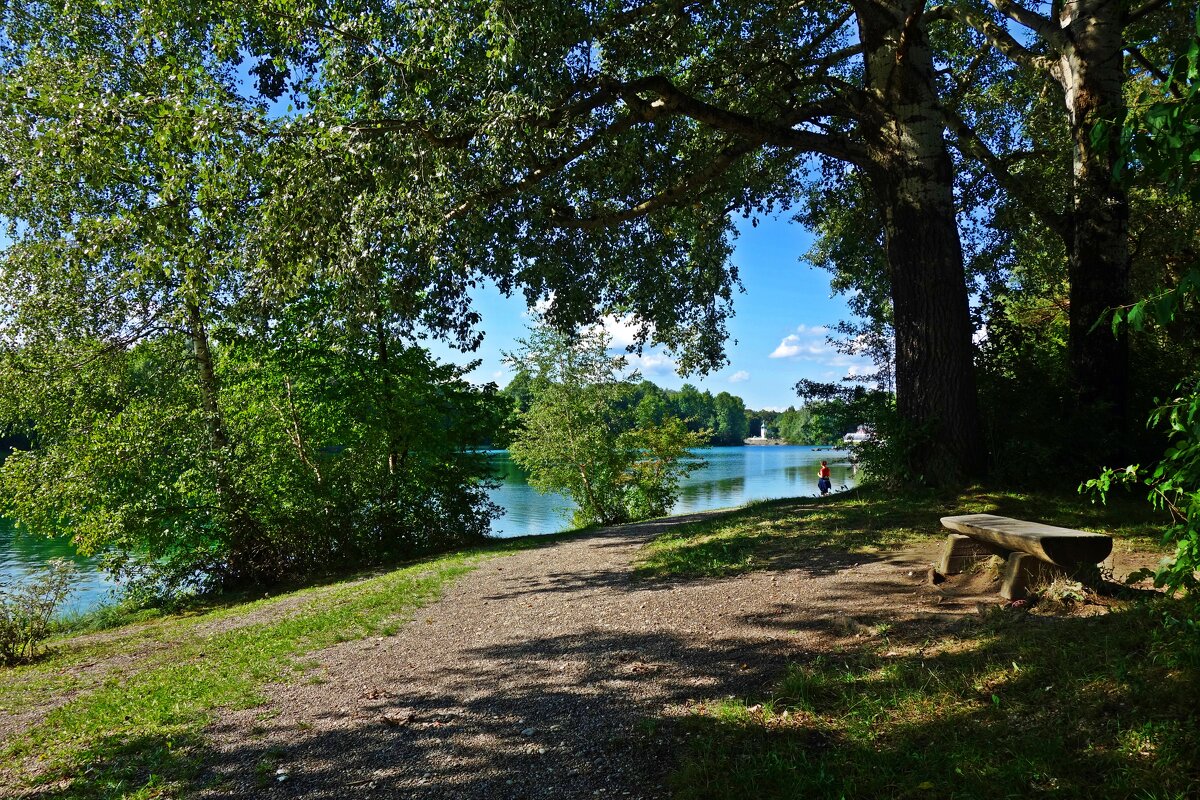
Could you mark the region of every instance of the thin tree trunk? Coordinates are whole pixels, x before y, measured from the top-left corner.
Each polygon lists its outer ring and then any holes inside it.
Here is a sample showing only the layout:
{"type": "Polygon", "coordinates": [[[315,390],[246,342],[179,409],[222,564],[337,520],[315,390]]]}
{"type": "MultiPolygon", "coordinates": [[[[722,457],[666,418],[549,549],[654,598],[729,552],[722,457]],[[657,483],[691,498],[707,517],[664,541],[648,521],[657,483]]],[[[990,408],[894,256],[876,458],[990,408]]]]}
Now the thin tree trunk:
{"type": "Polygon", "coordinates": [[[186,299],[185,304],[190,338],[192,342],[203,412],[211,443],[212,465],[219,506],[229,527],[228,558],[227,568],[229,577],[236,581],[251,577],[256,571],[255,541],[257,524],[248,512],[229,474],[228,463],[231,448],[219,402],[220,388],[210,344],[208,329],[198,299],[186,299]]]}
{"type": "MultiPolygon", "coordinates": [[[[383,313],[382,309],[376,309],[375,328],[377,356],[377,361],[380,372],[382,401],[385,413],[390,415],[394,404],[394,395],[390,370],[390,363],[388,343],[386,328],[383,321],[383,313]]],[[[400,459],[391,425],[389,423],[387,435],[388,439],[387,465],[389,475],[395,475],[398,470],[400,459]]]]}
{"type": "Polygon", "coordinates": [[[912,474],[934,484],[953,483],[983,475],[986,463],[979,420],[967,289],[953,198],[953,168],[945,140],[920,0],[902,0],[888,5],[866,2],[856,4],[860,35],[865,49],[866,85],[874,103],[874,118],[862,126],[872,161],[870,176],[883,213],[896,342],[896,386],[898,410],[904,419],[930,433],[926,446],[912,453],[912,474]]]}

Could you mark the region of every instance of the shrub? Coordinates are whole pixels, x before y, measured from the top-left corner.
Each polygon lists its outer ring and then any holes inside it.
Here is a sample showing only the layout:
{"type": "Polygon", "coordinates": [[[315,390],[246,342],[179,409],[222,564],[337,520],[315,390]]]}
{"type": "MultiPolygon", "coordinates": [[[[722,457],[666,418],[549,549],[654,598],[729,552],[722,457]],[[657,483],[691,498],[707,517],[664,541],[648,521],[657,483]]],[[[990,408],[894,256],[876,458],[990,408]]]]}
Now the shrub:
{"type": "Polygon", "coordinates": [[[51,619],[71,591],[71,587],[78,577],[78,569],[66,559],[52,559],[41,568],[16,584],[13,589],[0,589],[0,663],[8,664],[35,658],[39,645],[49,636],[51,619]]]}

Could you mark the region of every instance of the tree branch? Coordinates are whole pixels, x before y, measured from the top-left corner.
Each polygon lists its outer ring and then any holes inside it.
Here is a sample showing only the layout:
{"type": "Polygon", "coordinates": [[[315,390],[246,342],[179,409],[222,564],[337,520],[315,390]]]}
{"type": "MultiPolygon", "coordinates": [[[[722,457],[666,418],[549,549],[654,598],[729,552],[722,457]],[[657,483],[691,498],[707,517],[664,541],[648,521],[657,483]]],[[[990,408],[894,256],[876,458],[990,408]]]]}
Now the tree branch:
{"type": "Polygon", "coordinates": [[[1124,21],[1128,24],[1137,22],[1146,16],[1160,9],[1166,4],[1166,0],[1149,0],[1139,8],[1131,11],[1127,15],[1124,21]]]}
{"type": "Polygon", "coordinates": [[[1185,96],[1186,86],[1181,85],[1169,75],[1151,63],[1138,48],[1132,45],[1127,45],[1125,49],[1132,56],[1134,60],[1164,86],[1177,99],[1181,99],[1185,96]]]}
{"type": "MultiPolygon", "coordinates": [[[[612,214],[552,219],[553,225],[562,228],[593,230],[632,220],[666,207],[682,204],[696,197],[696,192],[701,190],[708,184],[725,173],[745,155],[757,149],[762,143],[737,139],[721,149],[706,166],[660,193],[629,208],[612,214]]],[[[552,218],[556,215],[552,209],[552,218]]]]}
{"type": "Polygon", "coordinates": [[[856,164],[864,163],[868,159],[865,147],[843,136],[796,129],[792,126],[828,115],[841,101],[833,100],[804,106],[788,115],[788,124],[782,124],[778,121],[756,119],[745,114],[717,107],[683,92],[664,76],[654,76],[638,82],[658,98],[646,101],[635,91],[621,96],[634,109],[658,110],[687,117],[717,130],[764,144],[802,150],[826,155],[856,164]]]}
{"type": "Polygon", "coordinates": [[[935,19],[954,19],[983,35],[993,47],[1015,63],[1032,70],[1054,76],[1059,67],[1057,61],[1034,53],[1017,41],[1007,30],[985,14],[972,7],[954,6],[939,6],[928,13],[935,19]]]}
{"type": "Polygon", "coordinates": [[[1040,35],[1047,44],[1057,51],[1061,51],[1065,44],[1064,33],[1051,20],[1021,5],[1013,0],[987,0],[991,5],[1003,15],[1040,35]]]}
{"type": "Polygon", "coordinates": [[[1047,208],[1042,201],[1044,196],[1039,189],[1020,177],[1012,174],[1004,160],[992,151],[973,128],[954,111],[943,107],[943,116],[947,126],[956,135],[956,145],[964,156],[977,158],[983,164],[1003,188],[1026,203],[1048,227],[1061,237],[1066,238],[1069,232],[1068,221],[1065,215],[1047,208]]]}
{"type": "Polygon", "coordinates": [[[449,222],[462,216],[472,210],[515,195],[542,182],[553,175],[558,174],[570,164],[596,146],[604,137],[619,134],[631,129],[637,125],[651,121],[657,114],[647,115],[634,112],[585,137],[575,145],[557,156],[534,167],[521,179],[478,194],[466,200],[443,216],[443,222],[449,222]]]}

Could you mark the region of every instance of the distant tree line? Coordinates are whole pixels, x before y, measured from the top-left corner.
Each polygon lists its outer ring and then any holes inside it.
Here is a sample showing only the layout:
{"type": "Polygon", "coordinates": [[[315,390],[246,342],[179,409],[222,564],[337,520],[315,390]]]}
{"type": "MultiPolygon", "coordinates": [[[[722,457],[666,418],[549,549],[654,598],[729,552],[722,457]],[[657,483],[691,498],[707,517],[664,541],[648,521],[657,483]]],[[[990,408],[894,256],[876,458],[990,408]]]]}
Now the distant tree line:
{"type": "MultiPolygon", "coordinates": [[[[648,427],[661,425],[671,419],[681,420],[688,431],[701,436],[701,445],[714,446],[740,446],[750,434],[750,416],[742,398],[723,391],[715,395],[707,390],[702,392],[692,384],[684,384],[679,390],[663,389],[647,379],[634,383],[624,384],[618,396],[613,399],[614,408],[621,413],[627,413],[630,424],[648,427]]],[[[528,370],[518,370],[510,382],[501,390],[501,394],[512,400],[516,414],[527,412],[532,402],[531,384],[533,377],[528,370]]]]}

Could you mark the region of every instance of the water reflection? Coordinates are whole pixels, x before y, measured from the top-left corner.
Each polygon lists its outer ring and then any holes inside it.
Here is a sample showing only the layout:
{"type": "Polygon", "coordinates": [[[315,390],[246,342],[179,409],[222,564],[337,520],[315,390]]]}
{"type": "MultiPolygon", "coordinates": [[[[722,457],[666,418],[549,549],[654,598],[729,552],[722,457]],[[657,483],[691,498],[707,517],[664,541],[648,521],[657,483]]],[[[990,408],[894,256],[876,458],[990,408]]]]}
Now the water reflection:
{"type": "MultiPolygon", "coordinates": [[[[694,452],[707,463],[683,481],[673,513],[684,513],[740,505],[752,500],[815,495],[820,462],[827,459],[835,490],[852,487],[856,483],[847,450],[794,446],[749,446],[726,448],[706,448],[694,452]]],[[[548,533],[568,528],[573,505],[569,499],[561,495],[541,495],[528,486],[524,475],[509,459],[507,453],[499,451],[491,454],[501,485],[491,496],[507,512],[493,524],[493,533],[499,537],[548,533]]]]}

